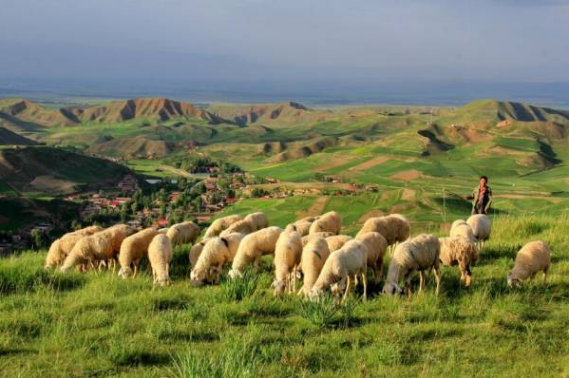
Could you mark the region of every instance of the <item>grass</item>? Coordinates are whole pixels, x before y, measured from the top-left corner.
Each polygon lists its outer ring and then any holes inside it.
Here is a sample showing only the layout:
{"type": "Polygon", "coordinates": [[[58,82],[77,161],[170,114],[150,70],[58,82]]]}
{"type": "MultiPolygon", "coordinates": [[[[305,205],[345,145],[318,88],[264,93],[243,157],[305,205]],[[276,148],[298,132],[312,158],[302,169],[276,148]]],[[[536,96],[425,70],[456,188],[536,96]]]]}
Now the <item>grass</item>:
{"type": "MultiPolygon", "coordinates": [[[[568,375],[569,283],[569,236],[566,231],[567,218],[544,215],[519,216],[493,216],[493,236],[485,248],[480,264],[473,268],[473,286],[469,290],[460,285],[456,268],[443,267],[441,296],[434,297],[434,278],[427,274],[427,292],[411,299],[379,296],[380,286],[370,285],[368,300],[362,303],[359,294],[352,294],[345,305],[337,307],[330,298],[317,303],[306,302],[294,295],[274,299],[270,285],[272,278],[271,257],[264,258],[258,271],[247,271],[245,279],[197,289],[191,287],[186,278],[187,248],[176,248],[172,270],[173,286],[153,289],[149,275],[142,274],[135,279],[123,280],[109,272],[61,274],[43,271],[44,253],[29,252],[0,260],[0,366],[5,377],[85,377],[89,376],[152,377],[331,377],[348,376],[363,377],[454,376],[513,377],[525,376],[558,377],[568,375]],[[506,287],[506,276],[518,249],[529,240],[547,241],[553,248],[553,264],[546,286],[535,280],[517,291],[506,287]]],[[[415,234],[423,230],[414,227],[415,234]]],[[[417,276],[412,284],[418,286],[417,276]]]]}

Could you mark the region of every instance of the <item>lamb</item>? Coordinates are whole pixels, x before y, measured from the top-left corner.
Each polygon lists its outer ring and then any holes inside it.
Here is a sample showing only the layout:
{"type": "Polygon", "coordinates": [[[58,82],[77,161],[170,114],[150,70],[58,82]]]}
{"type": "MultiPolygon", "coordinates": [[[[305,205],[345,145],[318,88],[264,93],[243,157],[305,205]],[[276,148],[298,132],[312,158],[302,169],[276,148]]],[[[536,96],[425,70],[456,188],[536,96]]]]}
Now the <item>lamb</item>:
{"type": "Polygon", "coordinates": [[[199,258],[199,257],[203,251],[205,244],[212,238],[205,238],[200,241],[200,242],[193,245],[190,250],[188,258],[189,258],[189,263],[191,268],[194,268],[199,258]]]}
{"type": "Polygon", "coordinates": [[[366,245],[367,249],[367,266],[373,268],[374,278],[374,283],[376,284],[380,281],[383,266],[383,262],[384,256],[388,246],[385,238],[380,234],[376,232],[369,232],[364,234],[357,237],[356,239],[362,242],[366,245]]]}
{"type": "Polygon", "coordinates": [[[90,226],[83,229],[65,234],[60,238],[54,241],[51,245],[45,260],[45,269],[53,268],[62,265],[65,259],[79,240],[84,237],[94,234],[103,230],[103,228],[96,226],[90,226]]]}
{"type": "MultiPolygon", "coordinates": [[[[151,242],[155,236],[160,234],[157,230],[152,228],[147,228],[125,239],[120,247],[119,260],[121,268],[118,274],[125,279],[133,273],[132,265],[134,265],[134,277],[137,273],[139,264],[141,259],[148,256],[148,249],[151,242]]],[[[172,239],[170,239],[173,245],[172,239]]]]}
{"type": "Polygon", "coordinates": [[[342,226],[342,220],[339,214],[334,211],[326,213],[313,222],[309,230],[309,234],[313,234],[319,232],[330,232],[334,234],[339,234],[342,226]]]}
{"type": "Polygon", "coordinates": [[[239,215],[228,215],[230,216],[223,217],[215,220],[205,232],[204,239],[208,239],[219,235],[223,231],[233,224],[239,221],[243,220],[243,217],[239,215]]]}
{"type": "Polygon", "coordinates": [[[302,251],[300,268],[304,277],[303,285],[298,294],[301,295],[309,295],[310,291],[317,280],[320,273],[324,265],[330,254],[326,240],[321,237],[316,237],[311,239],[302,251]]]}
{"type": "Polygon", "coordinates": [[[193,268],[190,275],[190,282],[194,288],[201,286],[206,282],[216,283],[219,279],[224,265],[232,262],[237,252],[239,246],[245,235],[240,233],[233,233],[226,236],[215,237],[208,240],[205,244],[203,250],[193,268]]]}
{"type": "Polygon", "coordinates": [[[470,287],[471,283],[471,275],[470,266],[477,260],[477,251],[475,246],[470,239],[462,237],[447,237],[443,238],[439,238],[440,246],[440,254],[439,258],[443,265],[450,266],[454,266],[458,265],[461,273],[460,280],[464,282],[466,287],[470,287]]]}
{"type": "Polygon", "coordinates": [[[369,232],[378,232],[385,238],[389,246],[401,242],[403,242],[409,238],[410,230],[410,224],[407,218],[400,214],[389,214],[391,215],[380,217],[374,217],[367,219],[361,229],[356,236],[357,237],[369,232]]]}
{"type": "Polygon", "coordinates": [[[82,264],[95,264],[95,262],[111,260],[115,258],[120,249],[123,242],[128,236],[135,232],[132,228],[123,224],[118,224],[96,233],[92,235],[81,238],[74,246],[61,267],[61,271],[66,271],[75,266],[82,264]]]}
{"type": "Polygon", "coordinates": [[[411,295],[410,282],[414,271],[419,270],[420,274],[420,293],[424,288],[424,271],[432,268],[436,276],[436,293],[438,297],[440,286],[440,268],[439,264],[440,244],[439,240],[433,235],[422,234],[418,236],[400,244],[396,247],[391,260],[385,284],[382,290],[384,294],[392,295],[396,293],[403,293],[404,291],[399,288],[398,284],[402,278],[406,280],[406,290],[409,296],[411,295]]]}
{"type": "Polygon", "coordinates": [[[234,278],[241,277],[243,269],[249,264],[253,263],[255,267],[258,267],[262,256],[269,254],[274,254],[278,238],[283,231],[281,228],[273,226],[274,227],[268,227],[252,233],[244,237],[240,244],[232,264],[232,268],[229,273],[229,278],[234,278]]]}
{"type": "Polygon", "coordinates": [[[173,246],[177,245],[191,243],[195,243],[200,233],[200,227],[191,221],[188,221],[176,224],[175,224],[168,229],[166,235],[171,241],[173,246]]]}
{"type": "Polygon", "coordinates": [[[316,238],[323,238],[325,239],[332,236],[336,235],[330,232],[317,232],[319,233],[310,234],[302,237],[302,242],[303,248],[312,240],[316,238]]]}
{"type": "Polygon", "coordinates": [[[294,225],[289,225],[280,235],[277,241],[275,249],[275,256],[273,262],[275,269],[275,279],[272,285],[274,288],[274,296],[282,296],[286,288],[290,292],[296,290],[296,276],[301,257],[303,246],[302,248],[301,235],[294,225]]]}
{"type": "Polygon", "coordinates": [[[491,223],[490,219],[487,215],[481,214],[473,215],[467,219],[467,224],[472,228],[473,234],[476,239],[478,243],[478,249],[480,252],[484,244],[490,238],[491,230],[491,223]]]}
{"type": "Polygon", "coordinates": [[[529,278],[532,279],[539,271],[543,271],[543,283],[545,284],[547,275],[551,262],[551,251],[548,245],[542,241],[533,241],[523,246],[517,254],[514,267],[508,274],[508,286],[510,287],[515,286],[520,287],[522,282],[529,278]]]}
{"type": "Polygon", "coordinates": [[[246,221],[250,222],[254,227],[254,231],[257,231],[268,227],[268,220],[265,214],[261,212],[255,212],[257,213],[252,213],[247,215],[244,219],[246,221]]]}
{"type": "Polygon", "coordinates": [[[161,286],[168,285],[171,283],[169,275],[169,266],[172,259],[172,244],[170,238],[162,234],[158,233],[152,240],[148,248],[148,260],[152,267],[153,283],[161,286]]]}
{"type": "Polygon", "coordinates": [[[342,248],[345,243],[353,239],[351,236],[345,235],[334,235],[332,236],[326,237],[326,241],[328,245],[330,253],[331,253],[342,248]]]}
{"type": "Polygon", "coordinates": [[[364,290],[363,297],[365,300],[367,293],[367,280],[366,276],[367,266],[367,258],[368,248],[362,241],[356,240],[350,240],[340,249],[330,254],[323,267],[316,281],[310,290],[309,297],[313,299],[320,297],[327,288],[332,287],[332,291],[339,295],[344,288],[345,290],[342,301],[346,299],[353,281],[361,276],[364,290]]]}

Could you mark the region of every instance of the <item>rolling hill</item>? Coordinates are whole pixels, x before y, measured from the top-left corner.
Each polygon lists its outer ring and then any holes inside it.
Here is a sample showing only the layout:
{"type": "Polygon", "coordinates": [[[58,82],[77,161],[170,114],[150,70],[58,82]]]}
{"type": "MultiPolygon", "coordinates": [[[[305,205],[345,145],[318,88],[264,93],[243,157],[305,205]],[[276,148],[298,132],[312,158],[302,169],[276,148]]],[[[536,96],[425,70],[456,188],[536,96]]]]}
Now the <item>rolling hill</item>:
{"type": "Polygon", "coordinates": [[[4,127],[0,126],[0,145],[34,145],[38,144],[36,141],[29,139],[14,132],[4,127]]]}

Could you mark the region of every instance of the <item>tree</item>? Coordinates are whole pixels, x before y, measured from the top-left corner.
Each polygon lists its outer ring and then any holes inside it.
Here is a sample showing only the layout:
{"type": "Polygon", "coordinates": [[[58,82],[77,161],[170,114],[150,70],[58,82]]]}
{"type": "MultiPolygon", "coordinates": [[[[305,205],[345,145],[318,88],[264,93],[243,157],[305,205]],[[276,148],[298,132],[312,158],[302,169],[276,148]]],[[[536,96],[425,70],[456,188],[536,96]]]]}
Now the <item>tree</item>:
{"type": "Polygon", "coordinates": [[[202,205],[203,205],[203,201],[201,197],[199,196],[194,199],[193,203],[196,208],[196,209],[198,212],[201,211],[202,205]]]}
{"type": "Polygon", "coordinates": [[[121,206],[120,215],[121,222],[125,223],[128,219],[128,207],[126,203],[125,203],[121,206]]]}
{"type": "Polygon", "coordinates": [[[45,246],[45,235],[41,230],[37,229],[33,229],[31,232],[32,241],[35,249],[40,249],[45,246]]]}

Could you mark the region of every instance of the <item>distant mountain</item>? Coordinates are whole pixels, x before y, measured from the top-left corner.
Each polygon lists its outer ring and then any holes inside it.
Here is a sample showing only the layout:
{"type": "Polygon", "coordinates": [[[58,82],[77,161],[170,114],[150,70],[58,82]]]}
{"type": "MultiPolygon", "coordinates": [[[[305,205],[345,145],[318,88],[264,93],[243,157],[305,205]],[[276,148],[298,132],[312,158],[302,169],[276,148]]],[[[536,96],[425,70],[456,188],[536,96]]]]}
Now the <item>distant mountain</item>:
{"type": "Polygon", "coordinates": [[[157,158],[162,158],[166,156],[173,150],[173,144],[162,140],[155,140],[147,138],[143,136],[137,136],[135,137],[128,137],[116,138],[103,142],[97,143],[86,149],[87,152],[99,155],[118,156],[128,159],[139,158],[148,158],[152,159],[157,158]]]}
{"type": "Polygon", "coordinates": [[[457,115],[466,114],[481,119],[492,120],[497,122],[510,120],[521,122],[553,122],[566,125],[569,125],[569,111],[560,110],[520,103],[494,100],[478,100],[470,103],[457,109],[457,115]]]}
{"type": "Polygon", "coordinates": [[[36,141],[29,139],[14,132],[4,127],[0,127],[0,145],[34,145],[38,144],[36,141]]]}
{"type": "Polygon", "coordinates": [[[27,147],[14,149],[0,149],[0,180],[9,187],[18,192],[63,193],[73,192],[80,186],[89,186],[93,188],[116,184],[126,174],[130,172],[128,168],[105,159],[95,158],[78,154],[61,149],[49,147],[27,147]]]}
{"type": "Polygon", "coordinates": [[[27,131],[31,131],[37,127],[46,126],[64,126],[76,124],[79,121],[73,115],[64,109],[49,109],[24,99],[8,99],[4,100],[0,100],[0,118],[10,123],[16,124],[14,125],[27,131]]]}

